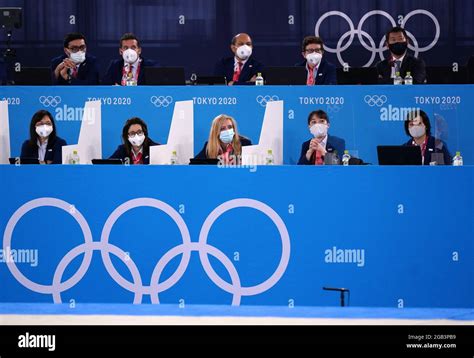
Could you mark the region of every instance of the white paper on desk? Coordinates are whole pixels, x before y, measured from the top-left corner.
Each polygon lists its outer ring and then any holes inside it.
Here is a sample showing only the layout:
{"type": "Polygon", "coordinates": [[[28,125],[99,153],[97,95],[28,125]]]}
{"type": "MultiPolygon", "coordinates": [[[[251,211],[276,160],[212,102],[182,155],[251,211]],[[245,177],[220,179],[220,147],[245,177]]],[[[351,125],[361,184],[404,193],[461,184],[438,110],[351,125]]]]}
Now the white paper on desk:
{"type": "Polygon", "coordinates": [[[194,129],[193,106],[193,101],[177,101],[175,105],[167,143],[157,146],[150,147],[150,164],[170,164],[171,155],[175,150],[178,158],[178,164],[189,164],[189,160],[194,157],[194,129]]]}
{"type": "Polygon", "coordinates": [[[91,164],[92,159],[98,159],[102,158],[102,138],[101,115],[101,101],[87,101],[85,104],[82,120],[78,143],[76,144],[64,146],[62,148],[62,163],[67,165],[71,154],[76,150],[80,159],[80,164],[91,164]]]}
{"type": "Polygon", "coordinates": [[[9,122],[8,101],[0,101],[0,164],[9,164],[9,159],[11,155],[10,148],[10,137],[9,122]]]}
{"type": "Polygon", "coordinates": [[[274,164],[279,165],[283,164],[283,101],[271,101],[266,103],[266,108],[260,136],[258,144],[255,145],[242,147],[242,165],[263,165],[268,154],[268,150],[272,150],[274,164]]]}

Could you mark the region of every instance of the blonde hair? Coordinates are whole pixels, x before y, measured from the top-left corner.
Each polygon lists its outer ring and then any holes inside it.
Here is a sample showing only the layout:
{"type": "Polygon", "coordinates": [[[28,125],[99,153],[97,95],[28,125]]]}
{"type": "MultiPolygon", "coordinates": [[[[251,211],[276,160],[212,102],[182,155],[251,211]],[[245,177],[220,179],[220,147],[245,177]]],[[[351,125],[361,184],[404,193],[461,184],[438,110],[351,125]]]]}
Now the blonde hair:
{"type": "Polygon", "coordinates": [[[219,138],[221,130],[222,123],[227,120],[230,120],[232,123],[234,131],[234,137],[231,143],[234,151],[234,155],[241,155],[241,145],[240,138],[238,133],[237,124],[234,118],[225,114],[221,114],[213,119],[210,131],[206,152],[208,158],[216,158],[223,150],[224,143],[219,138]]]}

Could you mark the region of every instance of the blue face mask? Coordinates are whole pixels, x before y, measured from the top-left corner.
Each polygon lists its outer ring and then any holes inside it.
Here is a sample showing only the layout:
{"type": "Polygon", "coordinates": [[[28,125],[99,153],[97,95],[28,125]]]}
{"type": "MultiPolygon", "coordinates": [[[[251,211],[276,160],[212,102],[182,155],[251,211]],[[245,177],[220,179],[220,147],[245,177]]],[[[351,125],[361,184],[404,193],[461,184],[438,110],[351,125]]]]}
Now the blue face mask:
{"type": "Polygon", "coordinates": [[[234,130],[232,127],[231,129],[222,131],[221,130],[220,135],[219,137],[222,142],[226,144],[231,143],[233,139],[234,135],[234,130]]]}

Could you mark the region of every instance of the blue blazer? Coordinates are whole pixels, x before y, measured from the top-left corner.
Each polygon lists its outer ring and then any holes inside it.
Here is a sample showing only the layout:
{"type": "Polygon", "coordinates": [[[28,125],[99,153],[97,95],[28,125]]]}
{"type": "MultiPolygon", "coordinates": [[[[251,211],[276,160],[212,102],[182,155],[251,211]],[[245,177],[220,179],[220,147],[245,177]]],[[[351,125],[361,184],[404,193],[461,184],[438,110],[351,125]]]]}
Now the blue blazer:
{"type": "MultiPolygon", "coordinates": [[[[111,61],[105,74],[102,80],[102,85],[110,85],[121,84],[123,72],[124,63],[124,59],[117,59],[111,61]]],[[[143,58],[140,64],[140,71],[138,77],[138,85],[141,85],[145,83],[145,67],[153,67],[157,65],[154,61],[143,58]]]]}
{"type": "MultiPolygon", "coordinates": [[[[202,150],[197,154],[195,158],[200,159],[207,159],[207,155],[206,151],[207,149],[208,141],[206,141],[202,150]]],[[[251,140],[245,137],[241,136],[239,136],[241,143],[242,146],[247,146],[252,145],[251,140]]]]}
{"type": "MultiPolygon", "coordinates": [[[[67,145],[66,141],[61,138],[56,136],[55,141],[48,140],[48,142],[46,151],[45,158],[44,157],[45,162],[52,161],[52,164],[62,164],[62,146],[67,145]]],[[[22,145],[20,158],[33,158],[38,159],[39,155],[38,151],[39,149],[36,143],[33,148],[28,141],[30,140],[26,140],[22,145]]]]}
{"type": "MultiPolygon", "coordinates": [[[[326,60],[323,56],[317,72],[315,85],[336,85],[337,83],[336,66],[326,60]]],[[[297,66],[306,66],[306,59],[302,62],[295,65],[297,66]]]]}
{"type": "MultiPolygon", "coordinates": [[[[133,162],[131,158],[127,155],[126,148],[124,144],[120,144],[117,148],[115,152],[108,158],[111,159],[120,159],[124,161],[128,158],[130,164],[134,163],[133,162]]],[[[148,138],[145,140],[149,140],[148,148],[144,148],[143,155],[143,164],[149,164],[150,160],[149,148],[150,146],[161,145],[158,143],[156,143],[152,140],[148,138]]]]}
{"type": "Polygon", "coordinates": [[[77,78],[73,78],[69,81],[65,80],[60,76],[56,79],[54,75],[54,71],[59,64],[67,57],[65,54],[52,59],[51,64],[51,76],[53,85],[95,85],[99,84],[99,72],[98,65],[96,57],[93,56],[86,53],[86,60],[79,66],[77,78]]]}
{"type": "MultiPolygon", "coordinates": [[[[431,153],[442,153],[443,155],[445,165],[452,165],[452,157],[445,142],[432,136],[429,136],[425,153],[424,165],[428,165],[431,161],[431,153]]],[[[412,139],[411,139],[403,145],[412,146],[412,139]]]]}
{"type": "MultiPolygon", "coordinates": [[[[344,153],[345,147],[345,140],[341,138],[333,136],[328,135],[326,147],[327,152],[336,152],[340,159],[344,153]]],[[[311,140],[307,140],[309,141],[304,142],[302,146],[300,158],[297,164],[300,165],[313,165],[315,161],[314,158],[315,154],[314,152],[311,158],[311,161],[308,161],[306,157],[306,152],[308,151],[311,140]]]]}
{"type": "MultiPolygon", "coordinates": [[[[248,83],[253,76],[263,72],[264,65],[251,56],[247,61],[243,67],[238,81],[233,84],[238,85],[252,85],[255,83],[248,83]]],[[[231,57],[224,58],[218,62],[215,66],[215,75],[218,76],[226,77],[228,83],[232,80],[234,72],[234,56],[231,57]]]]}

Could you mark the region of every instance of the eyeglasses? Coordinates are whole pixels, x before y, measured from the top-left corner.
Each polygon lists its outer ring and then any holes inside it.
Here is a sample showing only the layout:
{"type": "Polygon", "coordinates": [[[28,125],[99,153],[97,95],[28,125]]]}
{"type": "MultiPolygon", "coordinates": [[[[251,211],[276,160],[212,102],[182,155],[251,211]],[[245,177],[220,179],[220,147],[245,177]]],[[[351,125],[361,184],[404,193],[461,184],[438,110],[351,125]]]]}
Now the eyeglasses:
{"type": "Polygon", "coordinates": [[[318,53],[322,54],[323,50],[321,49],[315,49],[307,48],[309,49],[305,49],[305,53],[318,53]]]}
{"type": "Polygon", "coordinates": [[[133,131],[128,133],[129,138],[130,137],[135,137],[133,136],[138,135],[140,136],[144,134],[145,133],[141,130],[137,130],[139,131],[133,132],[133,131]]]}
{"type": "Polygon", "coordinates": [[[80,51],[85,51],[86,49],[86,45],[80,45],[82,46],[78,46],[68,47],[68,48],[71,52],[76,53],[80,51]]]}

